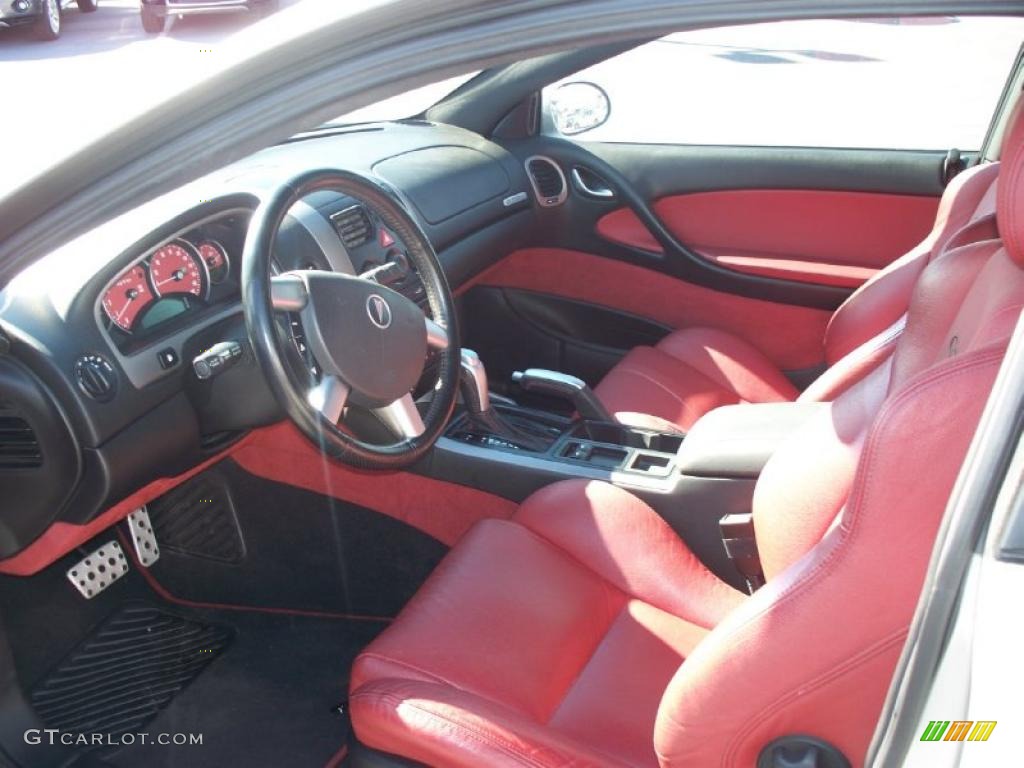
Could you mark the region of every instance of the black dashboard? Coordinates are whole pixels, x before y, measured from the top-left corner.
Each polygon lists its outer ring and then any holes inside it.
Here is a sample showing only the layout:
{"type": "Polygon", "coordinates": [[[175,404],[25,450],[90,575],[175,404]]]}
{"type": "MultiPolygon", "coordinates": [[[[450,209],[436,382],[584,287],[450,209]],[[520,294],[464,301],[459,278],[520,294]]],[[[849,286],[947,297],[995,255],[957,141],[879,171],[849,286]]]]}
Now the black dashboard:
{"type": "MultiPolygon", "coordinates": [[[[419,222],[438,253],[453,289],[529,240],[538,212],[521,158],[469,131],[416,121],[335,130],[301,137],[265,150],[103,224],[29,268],[0,293],[0,493],[6,500],[0,520],[0,560],[19,552],[56,521],[83,524],[150,481],[180,474],[221,450],[246,430],[281,418],[250,353],[227,374],[212,382],[197,381],[190,364],[195,354],[224,340],[247,342],[240,301],[239,267],[249,220],[261,199],[297,173],[315,168],[341,168],[376,177],[419,222]]],[[[274,247],[274,268],[280,271],[314,268],[373,275],[423,305],[423,287],[396,239],[367,205],[333,192],[319,192],[298,202],[283,222],[274,247]]]]}

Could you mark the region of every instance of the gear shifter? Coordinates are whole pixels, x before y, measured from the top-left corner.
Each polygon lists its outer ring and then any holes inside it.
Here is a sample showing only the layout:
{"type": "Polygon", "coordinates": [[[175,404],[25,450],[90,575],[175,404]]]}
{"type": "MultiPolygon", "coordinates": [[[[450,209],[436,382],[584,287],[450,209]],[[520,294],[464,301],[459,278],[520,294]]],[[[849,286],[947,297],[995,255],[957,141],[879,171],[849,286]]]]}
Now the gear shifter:
{"type": "Polygon", "coordinates": [[[525,371],[514,372],[511,379],[526,391],[571,401],[581,419],[613,423],[615,420],[588,385],[582,380],[573,376],[551,370],[530,368],[525,371]]]}
{"type": "Polygon", "coordinates": [[[549,446],[549,441],[537,435],[529,433],[506,420],[496,409],[491,406],[486,369],[479,357],[473,350],[463,348],[461,352],[461,364],[460,387],[466,411],[467,429],[529,451],[544,452],[549,446]]]}

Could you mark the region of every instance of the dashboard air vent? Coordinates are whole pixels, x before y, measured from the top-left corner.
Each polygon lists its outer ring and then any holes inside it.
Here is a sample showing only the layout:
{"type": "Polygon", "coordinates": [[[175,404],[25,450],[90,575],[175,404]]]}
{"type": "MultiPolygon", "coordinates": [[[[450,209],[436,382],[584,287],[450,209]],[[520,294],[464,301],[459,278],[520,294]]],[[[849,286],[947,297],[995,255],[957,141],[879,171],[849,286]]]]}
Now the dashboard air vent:
{"type": "Polygon", "coordinates": [[[42,465],[42,452],[35,432],[26,420],[0,405],[0,469],[11,469],[20,470],[37,468],[42,465]]]}
{"type": "Polygon", "coordinates": [[[526,161],[526,168],[539,203],[543,206],[550,207],[559,205],[567,198],[567,186],[565,177],[560,167],[552,159],[542,156],[533,156],[526,161]]]}
{"type": "Polygon", "coordinates": [[[372,225],[364,208],[360,205],[354,205],[330,215],[333,225],[344,245],[349,250],[360,246],[367,242],[372,236],[372,225]]]}

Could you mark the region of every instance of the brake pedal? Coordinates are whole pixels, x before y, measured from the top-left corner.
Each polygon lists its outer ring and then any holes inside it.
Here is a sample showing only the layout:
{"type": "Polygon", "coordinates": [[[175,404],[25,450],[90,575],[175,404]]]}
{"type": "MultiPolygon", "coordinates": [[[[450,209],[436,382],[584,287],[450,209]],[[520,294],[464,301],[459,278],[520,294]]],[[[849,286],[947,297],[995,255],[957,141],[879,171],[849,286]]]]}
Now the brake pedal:
{"type": "Polygon", "coordinates": [[[159,559],[160,553],[155,533],[152,526],[148,512],[147,507],[144,505],[128,515],[127,520],[132,541],[139,563],[145,567],[149,567],[159,559]]]}
{"type": "Polygon", "coordinates": [[[121,546],[115,539],[98,548],[67,570],[67,578],[86,599],[93,598],[127,573],[129,565],[121,546]]]}

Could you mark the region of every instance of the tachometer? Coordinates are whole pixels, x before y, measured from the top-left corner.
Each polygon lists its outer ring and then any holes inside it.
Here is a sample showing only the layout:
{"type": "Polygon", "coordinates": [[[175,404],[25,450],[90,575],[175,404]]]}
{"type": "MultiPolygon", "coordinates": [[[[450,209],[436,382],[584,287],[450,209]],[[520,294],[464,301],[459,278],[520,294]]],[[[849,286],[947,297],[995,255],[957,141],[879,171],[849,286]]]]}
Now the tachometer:
{"type": "Polygon", "coordinates": [[[150,259],[150,274],[157,297],[175,294],[186,294],[198,297],[203,296],[206,265],[192,246],[184,241],[176,241],[160,247],[150,259]]]}
{"type": "Polygon", "coordinates": [[[208,240],[199,244],[197,249],[208,270],[211,284],[220,284],[228,275],[230,266],[226,249],[218,241],[208,240]]]}
{"type": "Polygon", "coordinates": [[[136,265],[121,275],[105,294],[102,301],[103,310],[114,324],[126,331],[131,331],[139,315],[153,303],[155,297],[148,283],[145,268],[141,265],[136,265]]]}

